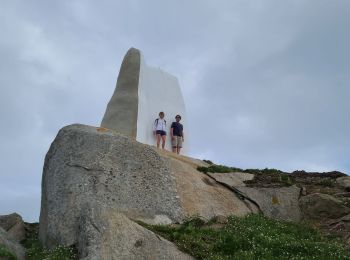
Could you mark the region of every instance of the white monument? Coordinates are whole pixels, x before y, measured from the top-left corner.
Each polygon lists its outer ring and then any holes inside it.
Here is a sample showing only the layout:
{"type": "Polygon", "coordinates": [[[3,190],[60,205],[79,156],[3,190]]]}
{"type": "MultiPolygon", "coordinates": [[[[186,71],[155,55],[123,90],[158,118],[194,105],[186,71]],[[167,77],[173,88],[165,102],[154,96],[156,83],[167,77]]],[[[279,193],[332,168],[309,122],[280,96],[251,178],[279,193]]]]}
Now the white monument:
{"type": "MultiPolygon", "coordinates": [[[[188,135],[186,120],[186,113],[185,106],[179,83],[176,77],[158,68],[155,68],[147,65],[140,51],[134,48],[128,50],[123,60],[118,77],[116,88],[107,108],[100,127],[109,128],[136,139],[137,141],[151,145],[155,145],[156,141],[153,135],[153,128],[154,122],[160,111],[164,111],[167,124],[167,139],[165,148],[171,151],[170,129],[171,123],[175,121],[175,115],[180,114],[182,118],[181,122],[184,126],[185,139],[188,135]]],[[[188,149],[186,138],[181,153],[185,155],[188,149]]]]}

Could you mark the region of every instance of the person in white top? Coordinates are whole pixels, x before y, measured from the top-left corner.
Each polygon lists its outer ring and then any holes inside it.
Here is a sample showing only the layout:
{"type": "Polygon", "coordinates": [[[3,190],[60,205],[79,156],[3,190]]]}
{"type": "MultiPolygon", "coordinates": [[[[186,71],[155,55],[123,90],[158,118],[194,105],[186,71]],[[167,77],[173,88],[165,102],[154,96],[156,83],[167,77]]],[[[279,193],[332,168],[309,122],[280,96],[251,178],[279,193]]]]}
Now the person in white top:
{"type": "Polygon", "coordinates": [[[159,118],[156,119],[154,123],[153,132],[153,133],[156,138],[157,142],[157,148],[159,148],[161,139],[162,141],[162,146],[163,150],[165,148],[166,134],[166,120],[164,119],[165,115],[164,112],[160,112],[159,114],[159,118]]]}

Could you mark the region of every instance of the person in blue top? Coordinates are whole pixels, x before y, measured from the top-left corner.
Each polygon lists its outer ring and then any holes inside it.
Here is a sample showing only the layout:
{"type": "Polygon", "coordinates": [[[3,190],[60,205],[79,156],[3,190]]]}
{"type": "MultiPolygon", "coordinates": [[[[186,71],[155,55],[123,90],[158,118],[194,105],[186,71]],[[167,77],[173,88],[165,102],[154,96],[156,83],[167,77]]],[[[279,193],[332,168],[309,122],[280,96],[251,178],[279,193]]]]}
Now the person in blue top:
{"type": "Polygon", "coordinates": [[[181,117],[180,115],[176,115],[175,120],[176,118],[176,122],[172,122],[170,132],[171,137],[172,141],[172,151],[175,153],[180,154],[180,151],[182,147],[182,143],[184,142],[184,136],[183,125],[180,123],[181,117]]]}
{"type": "Polygon", "coordinates": [[[153,129],[153,133],[156,138],[157,148],[159,148],[161,139],[162,141],[162,149],[166,148],[165,147],[166,135],[166,123],[164,111],[159,113],[159,118],[156,119],[154,123],[153,129]]]}

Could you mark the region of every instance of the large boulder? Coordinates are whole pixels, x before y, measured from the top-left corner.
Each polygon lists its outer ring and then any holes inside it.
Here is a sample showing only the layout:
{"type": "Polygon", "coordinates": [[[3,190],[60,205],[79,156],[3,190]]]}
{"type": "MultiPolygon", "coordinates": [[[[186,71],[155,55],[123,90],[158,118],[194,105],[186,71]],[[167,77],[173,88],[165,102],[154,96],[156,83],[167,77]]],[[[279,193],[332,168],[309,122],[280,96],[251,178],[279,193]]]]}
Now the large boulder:
{"type": "Polygon", "coordinates": [[[343,204],[341,200],[337,199],[330,195],[318,193],[316,193],[301,197],[299,202],[304,218],[309,220],[325,222],[330,219],[337,219],[342,217],[350,213],[350,209],[343,204]]]}
{"type": "Polygon", "coordinates": [[[112,209],[116,209],[130,218],[139,220],[152,224],[181,222],[187,217],[195,215],[208,219],[217,215],[235,215],[242,216],[258,210],[241,199],[236,194],[211,178],[197,171],[197,166],[205,164],[201,161],[159,150],[148,145],[145,145],[111,130],[82,125],[71,125],[61,129],[46,155],[42,181],[42,199],[39,230],[39,238],[45,246],[50,248],[59,245],[74,245],[78,239],[78,228],[79,219],[83,216],[82,205],[101,205],[112,209]]]}
{"type": "Polygon", "coordinates": [[[300,194],[300,188],[295,186],[271,188],[257,187],[246,187],[244,181],[251,180],[255,177],[253,174],[238,172],[232,173],[210,173],[209,175],[217,181],[228,186],[247,200],[258,206],[259,210],[266,216],[276,219],[281,220],[293,221],[297,222],[301,220],[301,213],[298,202],[300,194]]]}
{"type": "Polygon", "coordinates": [[[90,205],[84,209],[79,223],[78,250],[80,259],[89,260],[93,260],[97,259],[106,260],[160,259],[169,260],[173,259],[186,260],[193,259],[192,257],[180,251],[175,245],[132,221],[122,214],[113,209],[108,209],[98,205],[92,206],[90,205]]]}
{"type": "Polygon", "coordinates": [[[12,213],[12,214],[0,216],[0,227],[4,229],[11,237],[20,242],[21,241],[25,238],[25,229],[23,220],[21,216],[16,213],[12,213]]]}
{"type": "MultiPolygon", "coordinates": [[[[2,228],[0,226],[0,245],[4,247],[7,251],[14,255],[19,260],[24,260],[25,258],[25,249],[10,235],[2,228]]],[[[0,259],[4,259],[1,257],[0,255],[0,259]]]]}

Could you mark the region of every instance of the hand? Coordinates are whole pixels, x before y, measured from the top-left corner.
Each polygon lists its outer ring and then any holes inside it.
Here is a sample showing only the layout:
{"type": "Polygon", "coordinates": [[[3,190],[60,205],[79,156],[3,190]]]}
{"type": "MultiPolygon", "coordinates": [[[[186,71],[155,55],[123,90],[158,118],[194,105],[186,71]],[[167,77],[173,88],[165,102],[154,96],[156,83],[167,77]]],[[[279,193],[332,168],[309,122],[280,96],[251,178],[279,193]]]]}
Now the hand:
{"type": "Polygon", "coordinates": [[[171,138],[173,141],[175,139],[173,135],[171,138]]]}
{"type": "Polygon", "coordinates": [[[184,138],[182,138],[182,142],[184,142],[184,138]]]}

